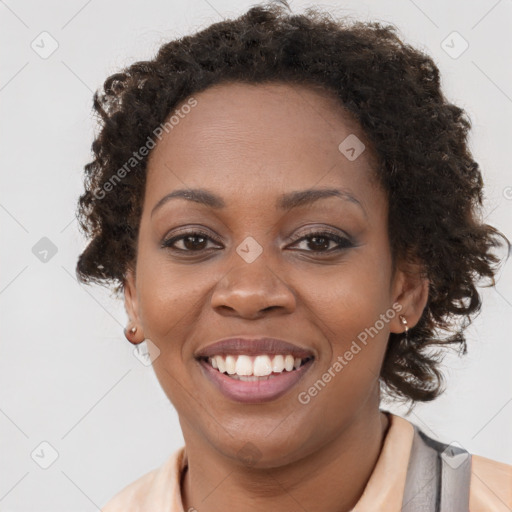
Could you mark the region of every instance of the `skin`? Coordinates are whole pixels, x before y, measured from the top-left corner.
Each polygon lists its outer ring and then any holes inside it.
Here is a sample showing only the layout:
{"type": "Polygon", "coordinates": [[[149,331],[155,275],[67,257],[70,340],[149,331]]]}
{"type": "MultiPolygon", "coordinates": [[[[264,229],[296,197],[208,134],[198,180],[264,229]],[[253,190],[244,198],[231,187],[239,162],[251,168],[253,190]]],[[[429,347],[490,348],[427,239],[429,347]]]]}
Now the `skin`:
{"type": "Polygon", "coordinates": [[[276,83],[261,85],[233,83],[214,86],[193,96],[199,103],[159,142],[150,155],[135,267],[128,271],[125,284],[125,307],[137,333],[129,334],[132,344],[148,338],[161,350],[153,365],[159,382],[178,413],[186,445],[189,466],[182,483],[182,506],[208,512],[232,509],[260,511],[276,510],[347,511],[358,502],[378,458],[388,425],[388,417],[379,410],[379,374],[390,332],[404,332],[397,313],[368,343],[308,404],[301,404],[296,396],[313,385],[349,348],[358,335],[398,302],[410,328],[417,323],[427,302],[428,284],[415,268],[393,268],[387,231],[388,199],[373,177],[375,160],[363,131],[330,94],[311,87],[276,83]],[[205,378],[193,353],[217,340],[238,335],[278,337],[312,350],[316,356],[312,367],[292,390],[272,402],[245,405],[226,398],[205,378]],[[349,190],[362,205],[334,196],[285,212],[274,207],[280,194],[311,188],[335,188],[349,190]],[[185,199],[169,200],[151,215],[152,208],[169,192],[187,187],[208,189],[222,197],[226,207],[217,210],[185,199]],[[176,241],[174,247],[190,252],[178,254],[160,244],[184,228],[192,232],[200,226],[213,240],[176,241]],[[337,241],[324,245],[304,236],[329,228],[354,244],[335,252],[337,241]],[[366,150],[352,162],[337,147],[351,133],[366,144],[366,150]],[[242,259],[235,249],[250,235],[264,250],[251,264],[242,259]],[[246,462],[247,441],[257,450],[253,461],[246,462]]]}

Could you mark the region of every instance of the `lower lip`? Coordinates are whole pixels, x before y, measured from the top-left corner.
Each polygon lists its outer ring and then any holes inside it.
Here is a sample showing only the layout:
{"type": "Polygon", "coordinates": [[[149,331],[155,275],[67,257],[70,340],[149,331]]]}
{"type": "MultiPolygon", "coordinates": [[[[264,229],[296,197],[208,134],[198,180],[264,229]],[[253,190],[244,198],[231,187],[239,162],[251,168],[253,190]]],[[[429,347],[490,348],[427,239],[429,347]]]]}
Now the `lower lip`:
{"type": "Polygon", "coordinates": [[[254,381],[243,381],[234,379],[220,372],[212,367],[208,362],[201,360],[199,362],[203,372],[218,388],[226,397],[238,402],[249,403],[260,403],[272,401],[280,397],[290,390],[303,376],[309,369],[315,359],[311,359],[297,369],[289,372],[285,371],[273,377],[266,380],[254,381]]]}

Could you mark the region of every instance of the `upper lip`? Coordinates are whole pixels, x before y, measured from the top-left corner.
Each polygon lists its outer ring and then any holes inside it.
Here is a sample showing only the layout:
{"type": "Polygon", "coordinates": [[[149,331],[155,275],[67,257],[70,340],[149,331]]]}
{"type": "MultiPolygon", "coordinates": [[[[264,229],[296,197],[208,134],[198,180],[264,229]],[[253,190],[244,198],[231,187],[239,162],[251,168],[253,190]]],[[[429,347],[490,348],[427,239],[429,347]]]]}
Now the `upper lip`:
{"type": "Polygon", "coordinates": [[[281,354],[285,355],[290,354],[297,358],[303,358],[314,357],[313,351],[309,349],[295,345],[285,340],[267,337],[251,338],[238,337],[236,338],[223,339],[208,345],[195,353],[195,358],[204,358],[228,354],[238,355],[243,354],[251,355],[266,354],[281,354]]]}

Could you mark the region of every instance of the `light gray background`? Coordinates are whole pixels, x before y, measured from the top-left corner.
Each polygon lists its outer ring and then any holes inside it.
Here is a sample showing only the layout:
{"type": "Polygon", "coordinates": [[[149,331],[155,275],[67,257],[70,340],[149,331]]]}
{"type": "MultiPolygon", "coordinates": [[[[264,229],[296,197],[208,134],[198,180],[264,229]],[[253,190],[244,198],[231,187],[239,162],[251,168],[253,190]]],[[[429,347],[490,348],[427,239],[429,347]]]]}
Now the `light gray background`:
{"type": "MultiPolygon", "coordinates": [[[[75,259],[84,246],[74,216],[76,201],[82,190],[82,168],[91,158],[90,147],[96,127],[92,114],[92,94],[108,75],[137,60],[150,58],[166,40],[194,32],[224,18],[239,15],[254,3],[234,0],[152,1],[115,0],[30,1],[0,0],[0,44],[1,160],[0,215],[2,244],[0,271],[1,358],[0,363],[0,511],[95,511],[126,484],[163,463],[183,442],[177,416],[160,387],[151,368],[141,364],[123,335],[126,317],[122,303],[111,298],[105,289],[78,285],[74,276],[75,259]],[[42,47],[40,33],[47,30],[60,46],[45,60],[30,47],[33,40],[42,47]],[[42,237],[49,237],[58,252],[44,263],[31,250],[42,237]],[[42,469],[32,458],[49,461],[51,450],[39,444],[46,440],[58,453],[58,459],[47,469],[42,469]]],[[[335,15],[396,24],[406,41],[431,54],[441,71],[443,87],[449,99],[467,110],[473,122],[471,148],[482,169],[486,186],[486,220],[511,237],[512,217],[511,134],[512,102],[511,41],[512,1],[357,0],[320,3],[335,15]],[[456,59],[447,54],[440,44],[455,30],[469,43],[469,48],[456,59]]],[[[449,390],[435,402],[418,406],[409,417],[429,434],[446,442],[457,442],[471,452],[512,464],[512,345],[511,341],[512,287],[510,261],[504,267],[496,289],[483,290],[484,309],[469,330],[469,354],[463,360],[451,355],[445,361],[449,390]]],[[[294,13],[313,3],[292,1],[294,13]]],[[[388,407],[395,412],[406,414],[399,406],[388,407]]]]}

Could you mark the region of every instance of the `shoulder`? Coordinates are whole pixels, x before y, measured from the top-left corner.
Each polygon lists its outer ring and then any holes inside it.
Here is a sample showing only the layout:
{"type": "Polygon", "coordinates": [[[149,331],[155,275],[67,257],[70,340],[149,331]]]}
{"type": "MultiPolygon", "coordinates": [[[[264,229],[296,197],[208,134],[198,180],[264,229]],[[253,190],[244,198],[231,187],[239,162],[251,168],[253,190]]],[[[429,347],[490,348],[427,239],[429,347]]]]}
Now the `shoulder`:
{"type": "Polygon", "coordinates": [[[105,506],[100,509],[104,512],[139,511],[147,497],[148,491],[154,482],[156,473],[161,469],[157,468],[147,473],[125,487],[112,497],[105,506]]]}
{"type": "Polygon", "coordinates": [[[177,499],[181,501],[179,481],[179,478],[184,455],[184,446],[176,451],[159,467],[145,474],[122,489],[109,500],[106,505],[101,508],[101,512],[150,512],[160,510],[175,510],[172,508],[177,499]]]}
{"type": "Polygon", "coordinates": [[[512,465],[503,463],[477,455],[472,455],[470,507],[470,512],[509,512],[512,508],[512,465]]]}
{"type": "Polygon", "coordinates": [[[512,512],[512,465],[507,464],[468,452],[461,448],[446,444],[427,435],[415,425],[400,417],[393,417],[394,425],[401,427],[400,433],[402,437],[403,428],[407,422],[414,428],[412,443],[408,440],[406,444],[411,444],[411,452],[408,464],[408,482],[413,489],[416,478],[412,477],[416,465],[420,465],[432,472],[438,468],[441,473],[439,481],[443,483],[439,492],[451,495],[450,486],[463,487],[467,490],[469,501],[469,512],[512,512]],[[471,464],[465,464],[463,460],[468,460],[471,464]],[[439,458],[444,462],[439,465],[439,458]]]}

